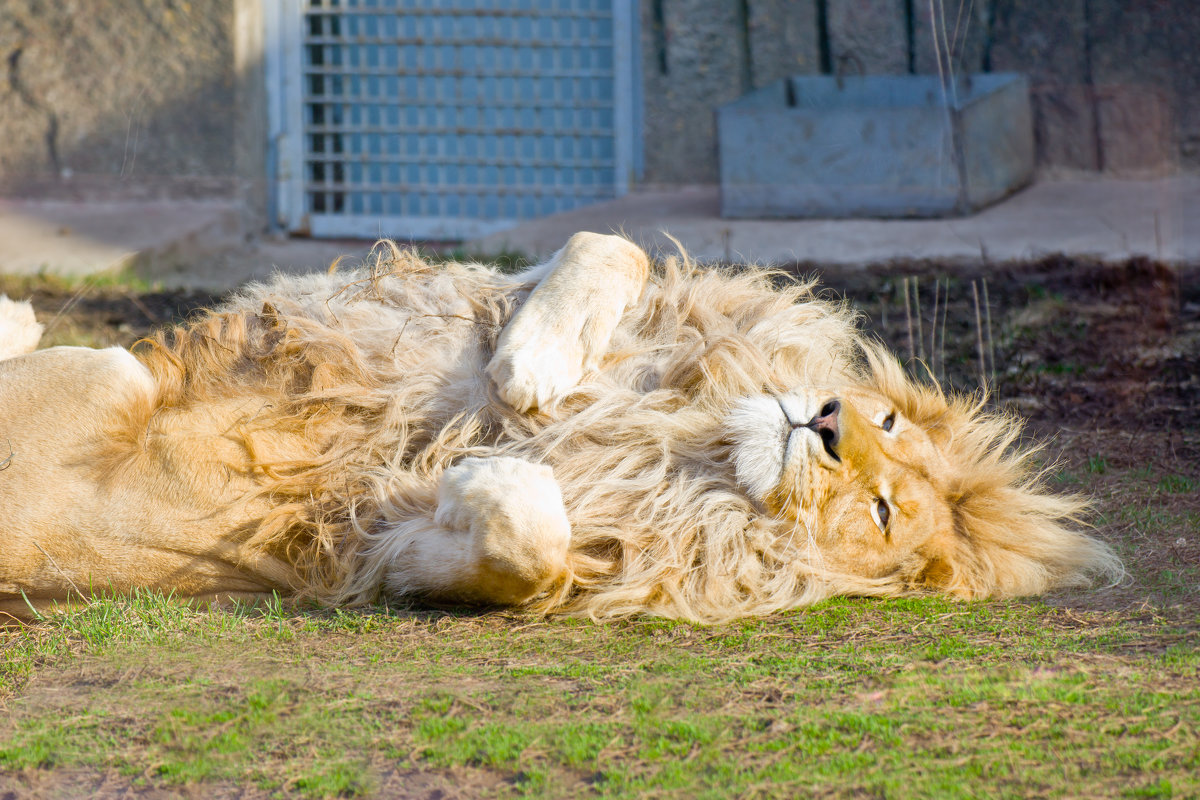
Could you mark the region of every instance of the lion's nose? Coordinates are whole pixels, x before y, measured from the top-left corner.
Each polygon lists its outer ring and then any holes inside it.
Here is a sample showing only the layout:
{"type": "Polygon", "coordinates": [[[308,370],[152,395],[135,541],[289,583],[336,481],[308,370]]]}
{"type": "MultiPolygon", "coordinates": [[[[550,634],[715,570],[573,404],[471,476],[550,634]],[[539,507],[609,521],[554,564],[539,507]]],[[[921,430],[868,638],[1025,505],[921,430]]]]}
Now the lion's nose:
{"type": "Polygon", "coordinates": [[[840,431],[838,421],[838,417],[840,409],[840,403],[836,398],[824,404],[817,415],[806,426],[818,434],[821,438],[826,449],[834,458],[839,460],[835,449],[840,440],[840,431]]]}

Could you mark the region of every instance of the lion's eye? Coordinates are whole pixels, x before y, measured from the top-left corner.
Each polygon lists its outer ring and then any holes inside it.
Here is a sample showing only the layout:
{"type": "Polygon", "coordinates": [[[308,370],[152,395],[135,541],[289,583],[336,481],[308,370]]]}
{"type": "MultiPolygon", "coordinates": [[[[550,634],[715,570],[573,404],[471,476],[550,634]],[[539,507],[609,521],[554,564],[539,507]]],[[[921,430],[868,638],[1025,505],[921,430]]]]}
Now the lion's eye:
{"type": "Polygon", "coordinates": [[[887,502],[882,499],[877,499],[876,504],[876,509],[877,521],[880,528],[885,534],[890,518],[890,508],[887,502]]]}
{"type": "Polygon", "coordinates": [[[894,426],[896,414],[893,412],[886,417],[881,424],[882,431],[890,432],[894,426]]]}

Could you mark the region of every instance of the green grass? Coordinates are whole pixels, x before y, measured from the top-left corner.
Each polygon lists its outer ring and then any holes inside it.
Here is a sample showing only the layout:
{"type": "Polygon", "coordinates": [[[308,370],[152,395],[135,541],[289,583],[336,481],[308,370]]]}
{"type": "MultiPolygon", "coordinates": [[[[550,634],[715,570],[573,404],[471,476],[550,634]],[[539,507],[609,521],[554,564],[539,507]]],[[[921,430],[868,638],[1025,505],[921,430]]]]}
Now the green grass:
{"type": "Polygon", "coordinates": [[[713,628],[653,619],[598,626],[584,621],[378,608],[359,612],[294,609],[278,601],[226,611],[193,609],[144,592],[50,618],[29,630],[1,632],[0,692],[8,714],[0,729],[0,772],[115,771],[132,785],[257,786],[270,793],[306,797],[386,796],[390,780],[496,795],[634,797],[656,794],[679,797],[855,795],[951,797],[1053,795],[1187,796],[1200,790],[1200,686],[1193,680],[1200,663],[1193,619],[1169,620],[1109,612],[1067,611],[1040,604],[837,600],[811,610],[713,628]]]}
{"type": "Polygon", "coordinates": [[[1195,492],[1199,483],[1195,478],[1174,474],[1162,477],[1158,482],[1156,487],[1158,492],[1169,494],[1183,494],[1195,492]]]}
{"type": "Polygon", "coordinates": [[[162,285],[147,280],[133,269],[126,267],[119,268],[81,275],[62,274],[44,269],[32,274],[0,274],[0,294],[6,294],[14,298],[26,297],[34,292],[71,293],[110,289],[123,290],[138,294],[159,290],[162,285]]]}

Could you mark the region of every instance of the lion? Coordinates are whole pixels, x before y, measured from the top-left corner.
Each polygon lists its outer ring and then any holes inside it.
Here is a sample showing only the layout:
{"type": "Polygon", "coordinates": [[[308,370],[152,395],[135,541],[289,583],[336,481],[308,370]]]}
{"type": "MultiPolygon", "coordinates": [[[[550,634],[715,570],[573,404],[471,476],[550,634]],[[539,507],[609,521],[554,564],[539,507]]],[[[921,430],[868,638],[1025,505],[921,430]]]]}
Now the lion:
{"type": "Polygon", "coordinates": [[[1121,564],[1108,547],[1079,528],[1080,501],[1044,489],[1017,419],[911,378],[884,346],[862,334],[850,309],[815,296],[814,285],[755,268],[707,269],[680,255],[653,266],[643,249],[619,236],[579,232],[547,262],[515,275],[477,264],[434,265],[385,241],[356,272],[276,278],[245,289],[223,305],[126,350],[58,347],[35,351],[40,329],[28,304],[0,300],[0,611],[16,614],[95,596],[149,589],[199,601],[278,594],[346,607],[402,597],[424,602],[522,607],[537,613],[611,618],[648,614],[708,623],[799,608],[838,594],[883,597],[941,593],[963,598],[1022,596],[1121,576],[1121,564]]]}

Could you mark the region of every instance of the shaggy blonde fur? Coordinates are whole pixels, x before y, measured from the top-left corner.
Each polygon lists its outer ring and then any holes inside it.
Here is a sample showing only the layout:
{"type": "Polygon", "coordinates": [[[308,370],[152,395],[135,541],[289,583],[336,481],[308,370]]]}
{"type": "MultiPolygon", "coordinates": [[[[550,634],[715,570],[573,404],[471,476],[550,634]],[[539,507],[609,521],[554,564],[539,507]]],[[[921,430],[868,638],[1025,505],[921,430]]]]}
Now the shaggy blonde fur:
{"type": "Polygon", "coordinates": [[[110,427],[96,471],[115,481],[147,459],[168,463],[181,436],[205,437],[205,462],[173,465],[181,481],[222,479],[216,503],[241,510],[220,534],[245,558],[268,563],[280,588],[327,603],[358,604],[376,600],[397,554],[397,531],[436,516],[441,473],[468,457],[509,456],[552,467],[571,528],[565,571],[527,604],[536,611],[608,618],[641,613],[714,621],[802,606],[836,594],[890,596],[938,590],[971,597],[1020,595],[1120,574],[1120,565],[1104,545],[1074,529],[1080,503],[1044,491],[1019,440],[1018,421],[911,381],[883,347],[865,340],[846,307],[815,298],[812,286],[755,269],[715,270],[676,257],[660,263],[635,306],[627,310],[600,365],[559,401],[526,414],[510,408],[484,373],[500,334],[533,285],[476,264],[434,265],[385,241],[362,271],[282,278],[250,289],[189,325],[162,332],[135,351],[153,379],[154,395],[126,406],[110,427]],[[954,534],[938,549],[882,575],[863,577],[830,566],[817,545],[819,520],[771,514],[738,485],[724,420],[746,395],[782,393],[801,385],[848,387],[884,396],[934,440],[946,463],[935,483],[953,512],[954,534]]]}

